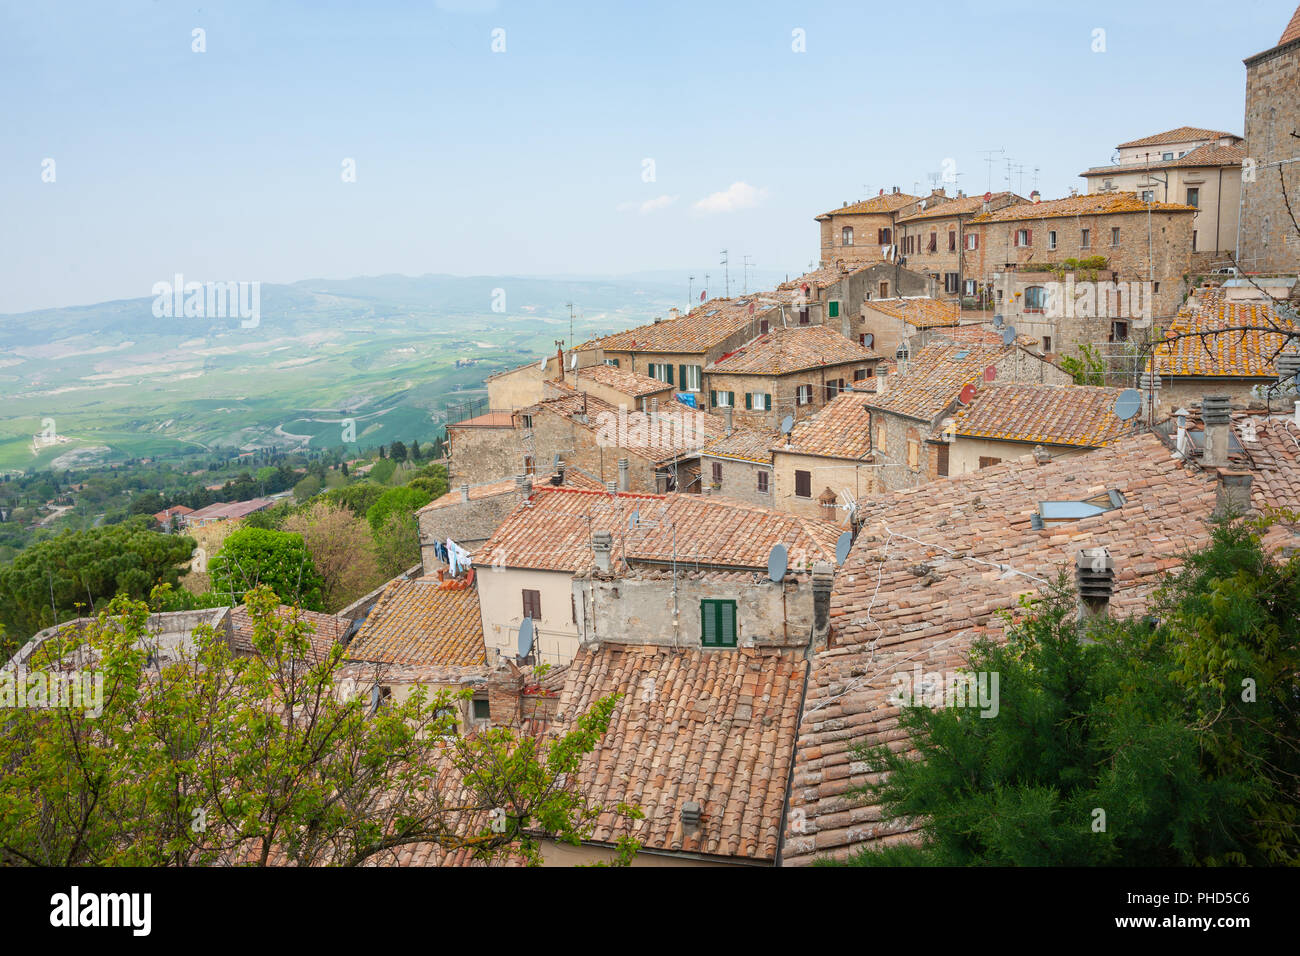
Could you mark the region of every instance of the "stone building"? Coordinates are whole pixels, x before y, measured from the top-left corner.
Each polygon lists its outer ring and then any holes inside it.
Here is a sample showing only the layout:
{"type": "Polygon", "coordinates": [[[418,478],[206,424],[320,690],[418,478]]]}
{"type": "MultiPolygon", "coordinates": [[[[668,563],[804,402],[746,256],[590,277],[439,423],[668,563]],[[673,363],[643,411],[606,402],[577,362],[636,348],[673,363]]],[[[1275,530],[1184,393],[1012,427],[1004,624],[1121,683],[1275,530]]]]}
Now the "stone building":
{"type": "Polygon", "coordinates": [[[979,289],[978,279],[965,276],[962,252],[966,242],[966,223],[975,216],[1028,201],[1013,193],[1005,191],[990,195],[988,199],[960,195],[949,199],[939,190],[934,196],[917,204],[916,210],[903,210],[897,221],[899,251],[902,263],[910,270],[923,273],[934,279],[941,295],[947,298],[975,297],[979,289]]]}
{"type": "Polygon", "coordinates": [[[932,336],[942,336],[961,325],[961,312],[955,301],[938,298],[918,296],[874,299],[864,302],[858,340],[864,347],[869,347],[886,357],[896,357],[901,345],[914,353],[926,344],[932,336]]]}
{"type": "Polygon", "coordinates": [[[820,250],[820,267],[840,268],[877,263],[891,258],[887,248],[896,244],[896,211],[917,201],[918,197],[903,193],[895,186],[891,193],[882,191],[877,197],[851,204],[846,201],[842,207],[814,217],[819,224],[820,250]]]}
{"type": "Polygon", "coordinates": [[[714,440],[703,448],[700,456],[703,489],[706,494],[714,494],[760,506],[773,506],[772,479],[772,448],[780,438],[779,432],[756,429],[739,428],[714,440]]]}
{"type": "Polygon", "coordinates": [[[831,327],[812,325],[804,327],[779,327],[710,363],[705,370],[710,407],[717,414],[720,409],[733,408],[736,422],[748,427],[774,429],[787,415],[798,419],[811,415],[855,381],[871,377],[880,358],[877,353],[853,342],[831,327]]]}
{"type": "Polygon", "coordinates": [[[1093,167],[1079,174],[1087,181],[1087,193],[1134,192],[1142,199],[1185,204],[1197,208],[1193,221],[1191,268],[1203,273],[1215,267],[1230,265],[1236,251],[1241,193],[1241,168],[1245,154],[1243,137],[1227,132],[1188,127],[1182,127],[1120,144],[1116,148],[1117,160],[1109,165],[1093,167]]]}
{"type": "MultiPolygon", "coordinates": [[[[962,251],[967,273],[994,291],[1004,272],[1044,272],[1035,265],[1059,269],[1068,259],[1097,261],[1096,269],[1108,269],[1116,282],[1138,282],[1141,303],[1151,299],[1151,310],[1111,316],[1134,325],[1173,316],[1183,302],[1192,255],[1192,223],[1198,209],[1181,203],[1143,202],[1136,193],[1104,193],[1049,200],[1043,203],[1024,203],[976,216],[967,225],[967,246],[962,251]]],[[[1026,303],[1023,307],[1046,310],[1052,290],[1045,288],[1042,299],[1026,303]]],[[[1001,308],[1007,299],[995,297],[995,308],[1001,308]]],[[[1085,290],[1081,283],[1075,286],[1081,298],[1085,290]]]]}
{"type": "Polygon", "coordinates": [[[1246,158],[1243,170],[1240,257],[1242,268],[1248,272],[1278,272],[1293,274],[1300,270],[1300,230],[1295,221],[1300,218],[1300,136],[1300,12],[1298,8],[1275,46],[1245,60],[1247,77],[1245,112],[1246,158]],[[1294,214],[1287,210],[1283,194],[1284,181],[1294,214]]]}
{"type": "Polygon", "coordinates": [[[796,424],[788,436],[771,448],[774,486],[773,506],[781,510],[846,526],[849,512],[839,506],[870,493],[875,488],[869,411],[865,403],[870,393],[851,390],[839,395],[812,417],[796,424]]]}

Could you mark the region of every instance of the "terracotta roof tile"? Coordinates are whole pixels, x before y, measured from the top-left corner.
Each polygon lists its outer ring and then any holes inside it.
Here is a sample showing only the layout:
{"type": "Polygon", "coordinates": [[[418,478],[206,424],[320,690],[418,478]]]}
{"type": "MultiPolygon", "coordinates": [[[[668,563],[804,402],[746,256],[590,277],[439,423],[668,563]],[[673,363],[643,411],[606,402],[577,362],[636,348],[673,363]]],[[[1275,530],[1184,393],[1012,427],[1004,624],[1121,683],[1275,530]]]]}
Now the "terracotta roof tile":
{"type": "MultiPolygon", "coordinates": [[[[473,554],[477,564],[499,563],[511,568],[576,572],[589,568],[594,562],[590,536],[599,530],[612,533],[615,560],[634,562],[678,563],[713,567],[765,569],[772,546],[780,542],[807,561],[832,560],[839,529],[833,524],[726,499],[679,494],[651,495],[602,493],[543,487],[504,520],[490,539],[473,554]],[[630,530],[634,513],[640,518],[630,530]]],[[[791,568],[802,566],[792,559],[791,568]]]]}
{"type": "Polygon", "coordinates": [[[703,353],[750,325],[757,329],[759,317],[774,307],[777,300],[774,293],[757,293],[732,299],[714,298],[693,309],[684,316],[664,320],[589,341],[576,347],[579,351],[599,348],[612,351],[687,353],[703,353]]]}
{"type": "MultiPolygon", "coordinates": [[[[277,609],[277,615],[283,620],[291,620],[295,617],[311,626],[311,633],[307,636],[311,646],[311,659],[313,663],[326,659],[335,645],[341,641],[351,625],[351,621],[332,615],[281,605],[277,609]]],[[[253,622],[246,604],[232,608],[229,618],[230,633],[229,638],[232,651],[239,654],[253,654],[253,622]]]]}
{"type": "Polygon", "coordinates": [[[960,310],[957,303],[924,296],[869,299],[863,303],[863,307],[905,322],[917,328],[929,328],[947,326],[957,326],[960,321],[960,310]]]}
{"type": "Polygon", "coordinates": [[[1079,175],[1086,177],[1111,176],[1122,173],[1140,172],[1149,169],[1183,168],[1229,166],[1240,166],[1245,156],[1245,146],[1220,146],[1210,143],[1190,151],[1184,156],[1172,160],[1140,164],[1132,163],[1121,165],[1112,165],[1090,168],[1079,175]]]}
{"type": "MultiPolygon", "coordinates": [[[[630,832],[647,850],[672,851],[773,862],[776,855],[806,665],[801,655],[742,648],[723,652],[607,644],[578,651],[561,696],[559,714],[571,721],[604,695],[624,694],[613,712],[608,731],[578,769],[579,785],[588,800],[611,807],[625,801],[639,806],[646,815],[630,832]],[[682,811],[688,801],[700,804],[700,825],[694,831],[683,828],[682,811]]],[[[604,814],[596,819],[591,839],[610,843],[625,832],[624,822],[604,814]]],[[[563,719],[554,731],[561,734],[567,727],[563,719]]]]}
{"type": "Polygon", "coordinates": [[[772,376],[786,375],[811,368],[877,360],[878,354],[851,341],[836,330],[822,325],[778,327],[712,362],[704,370],[709,373],[772,376]]]}
{"type": "Polygon", "coordinates": [[[433,577],[391,583],[370,611],[347,651],[348,660],[392,663],[400,665],[445,665],[460,666],[487,665],[477,588],[451,589],[448,585],[464,585],[463,581],[441,582],[433,577]]]}
{"type": "Polygon", "coordinates": [[[602,364],[598,364],[578,370],[578,381],[589,380],[610,387],[630,397],[636,397],[669,391],[674,387],[667,383],[620,367],[602,364]]]}
{"type": "Polygon", "coordinates": [[[797,423],[790,433],[788,445],[775,444],[777,451],[859,460],[865,459],[871,454],[870,419],[863,403],[873,399],[860,393],[849,392],[840,394],[811,417],[797,423]]]}
{"type": "Polygon", "coordinates": [[[1196,207],[1181,204],[1160,202],[1144,203],[1135,192],[1122,192],[1088,194],[1030,204],[1018,204],[977,216],[970,220],[970,224],[981,224],[1069,217],[1085,215],[1100,215],[1145,212],[1149,209],[1156,212],[1198,212],[1196,207]]]}
{"type": "Polygon", "coordinates": [[[783,860],[798,865],[823,855],[844,856],[854,849],[908,838],[912,824],[882,818],[880,807],[847,796],[869,778],[852,753],[856,747],[900,740],[897,708],[887,700],[896,689],[890,675],[915,664],[928,672],[959,669],[975,637],[1004,638],[1002,611],[1015,612],[1022,594],[1035,594],[1062,569],[1072,574],[1078,550],[1102,545],[1111,551],[1117,571],[1111,612],[1124,615],[1138,611],[1183,550],[1205,545],[1217,497],[1215,478],[1181,462],[1157,436],[1149,433],[1123,439],[1109,447],[1037,467],[1010,462],[859,503],[861,528],[851,554],[836,575],[831,608],[831,646],[813,657],[790,796],[790,813],[800,827],[787,827],[783,860]],[[1124,495],[1124,506],[1068,525],[1034,530],[1031,520],[1043,500],[1081,500],[1113,488],[1124,495]]]}
{"type": "Polygon", "coordinates": [[[1292,320],[1280,314],[1271,304],[1263,302],[1227,302],[1219,289],[1207,294],[1203,303],[1181,310],[1165,333],[1168,344],[1157,346],[1147,366],[1161,376],[1230,376],[1260,378],[1277,378],[1272,356],[1286,343],[1287,336],[1283,332],[1249,331],[1244,327],[1274,327],[1293,330],[1297,327],[1292,320]],[[1236,328],[1242,330],[1235,333],[1211,335],[1203,334],[1236,328]]]}
{"type": "Polygon", "coordinates": [[[779,432],[737,427],[730,436],[724,435],[714,440],[704,447],[702,454],[711,456],[738,459],[760,463],[770,464],[772,460],[771,448],[780,439],[779,432]]]}
{"type": "MultiPolygon", "coordinates": [[[[947,218],[977,214],[982,211],[984,200],[982,195],[956,198],[930,206],[913,214],[898,218],[899,224],[935,219],[947,218]]],[[[1004,191],[992,194],[990,203],[997,202],[1010,198],[1016,203],[1027,203],[1026,198],[1004,191]]]]}
{"type": "Polygon", "coordinates": [[[655,440],[641,443],[628,438],[641,431],[650,436],[651,414],[646,412],[618,408],[594,396],[574,391],[566,395],[538,403],[526,410],[534,414],[554,413],[562,416],[571,422],[598,433],[608,428],[618,443],[610,447],[629,447],[642,457],[657,462],[668,461],[695,453],[710,440],[725,433],[726,423],[723,418],[683,404],[674,399],[662,402],[658,405],[659,425],[655,440]]]}
{"type": "Polygon", "coordinates": [[[1008,355],[1012,346],[940,342],[931,343],[919,351],[909,364],[905,374],[888,376],[885,394],[865,397],[863,401],[874,409],[903,415],[925,421],[931,421],[953,403],[966,385],[981,381],[986,368],[1008,355]]]}
{"type": "Polygon", "coordinates": [[[826,212],[815,218],[819,219],[842,215],[879,214],[891,213],[900,208],[916,201],[921,197],[903,193],[882,193],[881,195],[826,212]]]}
{"type": "Polygon", "coordinates": [[[1216,140],[1223,137],[1236,135],[1228,132],[1189,127],[1185,126],[1157,134],[1120,144],[1117,148],[1122,149],[1133,148],[1143,146],[1195,141],[1200,140],[1216,140]]]}
{"type": "Polygon", "coordinates": [[[1111,443],[1132,432],[1136,419],[1124,422],[1114,414],[1114,404],[1123,389],[1088,386],[1034,384],[990,385],[983,389],[971,406],[959,410],[955,416],[955,433],[960,436],[1022,442],[1097,448],[1111,443]]]}
{"type": "Polygon", "coordinates": [[[1300,7],[1298,7],[1289,23],[1284,30],[1278,42],[1278,46],[1300,39],[1300,7]]]}

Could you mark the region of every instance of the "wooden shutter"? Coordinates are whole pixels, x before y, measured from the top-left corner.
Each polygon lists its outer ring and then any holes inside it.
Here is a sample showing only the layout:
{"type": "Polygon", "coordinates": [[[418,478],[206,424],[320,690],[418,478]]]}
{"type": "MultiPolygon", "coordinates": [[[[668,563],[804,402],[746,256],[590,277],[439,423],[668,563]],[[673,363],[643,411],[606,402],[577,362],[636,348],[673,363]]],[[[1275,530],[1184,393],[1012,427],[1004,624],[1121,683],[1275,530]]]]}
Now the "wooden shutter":
{"type": "Polygon", "coordinates": [[[1026,230],[1026,246],[1032,246],[1033,242],[1033,235],[1032,230],[1026,230]]]}
{"type": "Polygon", "coordinates": [[[765,411],[772,411],[772,398],[770,393],[764,395],[765,405],[765,411]]]}
{"type": "Polygon", "coordinates": [[[831,301],[829,304],[829,317],[834,318],[839,316],[839,301],[831,301]]]}
{"type": "Polygon", "coordinates": [[[688,380],[687,367],[684,363],[679,366],[679,385],[682,390],[687,390],[688,380]]]}
{"type": "Polygon", "coordinates": [[[536,622],[541,619],[540,595],[540,591],[529,589],[522,589],[523,605],[523,615],[531,619],[536,622]]]}
{"type": "Polygon", "coordinates": [[[797,470],[795,473],[796,497],[811,498],[811,477],[810,472],[797,470]]]}
{"type": "Polygon", "coordinates": [[[674,384],[673,379],[673,365],[670,363],[664,365],[666,376],[666,381],[670,386],[674,384]]]}
{"type": "Polygon", "coordinates": [[[701,604],[702,632],[702,645],[707,646],[716,646],[718,623],[715,602],[704,600],[701,604]]]}
{"type": "Polygon", "coordinates": [[[736,605],[734,601],[717,601],[719,612],[719,641],[721,645],[734,647],[737,643],[736,636],[736,623],[735,619],[736,605]]]}
{"type": "Polygon", "coordinates": [[[937,475],[947,477],[949,473],[949,447],[947,443],[940,443],[937,448],[938,452],[937,459],[937,475]]]}
{"type": "Polygon", "coordinates": [[[746,393],[746,410],[753,410],[753,393],[746,393]]]}
{"type": "Polygon", "coordinates": [[[717,394],[716,390],[710,390],[710,407],[717,407],[717,394]]]}

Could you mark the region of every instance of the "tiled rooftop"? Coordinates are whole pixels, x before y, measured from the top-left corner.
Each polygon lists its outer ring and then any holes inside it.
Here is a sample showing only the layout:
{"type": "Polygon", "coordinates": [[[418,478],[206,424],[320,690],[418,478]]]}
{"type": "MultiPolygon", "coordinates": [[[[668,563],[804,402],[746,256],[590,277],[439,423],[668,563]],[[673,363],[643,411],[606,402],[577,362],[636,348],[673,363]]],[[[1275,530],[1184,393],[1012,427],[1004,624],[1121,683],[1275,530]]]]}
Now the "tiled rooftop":
{"type": "MultiPolygon", "coordinates": [[[[326,659],[334,646],[344,637],[352,622],[332,615],[281,605],[277,609],[277,615],[283,620],[292,620],[295,616],[312,628],[308,636],[311,647],[310,660],[314,663],[326,659]]],[[[238,654],[254,654],[253,639],[253,622],[246,604],[232,608],[229,619],[231,650],[238,654]]]]}
{"type": "Polygon", "coordinates": [[[775,293],[768,292],[727,299],[714,297],[683,316],[664,320],[589,341],[576,347],[579,351],[600,348],[610,351],[661,352],[674,353],[704,353],[751,323],[756,335],[760,317],[776,305],[775,293]]]}
{"type": "Polygon", "coordinates": [[[1161,161],[1142,164],[1111,165],[1090,168],[1080,175],[1087,177],[1095,177],[1148,169],[1184,168],[1228,166],[1240,166],[1245,156],[1244,146],[1219,146],[1213,142],[1190,151],[1184,156],[1167,161],[1161,161]]]}
{"type": "Polygon", "coordinates": [[[834,284],[843,278],[870,267],[865,265],[855,267],[841,268],[833,265],[822,267],[786,281],[777,286],[777,293],[795,293],[805,285],[819,290],[834,284]]]}
{"type": "Polygon", "coordinates": [[[1216,140],[1220,138],[1236,135],[1228,132],[1189,127],[1184,126],[1158,134],[1119,144],[1117,148],[1122,149],[1187,142],[1202,140],[1216,140]]]}
{"type": "Polygon", "coordinates": [[[931,343],[919,351],[909,363],[905,374],[888,376],[885,395],[866,396],[863,401],[873,408],[929,422],[947,409],[956,399],[967,384],[983,381],[985,369],[1007,355],[1013,346],[940,342],[931,343]]]}
{"type": "Polygon", "coordinates": [[[392,663],[400,665],[440,665],[463,666],[486,665],[479,600],[475,587],[449,588],[448,584],[463,585],[461,581],[441,582],[432,576],[391,583],[369,613],[347,651],[348,660],[392,663]]]}
{"type": "Polygon", "coordinates": [[[920,198],[906,193],[882,193],[881,195],[826,212],[815,218],[819,219],[842,215],[879,214],[887,214],[916,201],[920,198]]]}
{"type": "MultiPolygon", "coordinates": [[[[629,445],[641,456],[656,462],[667,462],[697,452],[702,445],[725,432],[726,424],[723,418],[682,404],[675,399],[660,402],[658,409],[660,415],[672,414],[673,419],[660,418],[659,440],[653,443],[647,442],[645,447],[629,445]],[[676,420],[683,415],[690,416],[686,420],[702,432],[703,440],[694,442],[694,430],[688,434],[685,428],[665,427],[666,423],[676,420]]],[[[551,412],[562,416],[575,424],[597,432],[609,425],[616,435],[621,416],[625,415],[627,435],[634,435],[639,429],[649,434],[650,413],[618,408],[594,396],[573,391],[568,394],[539,403],[527,410],[534,414],[551,412]]]]}
{"type": "Polygon", "coordinates": [[[981,391],[971,406],[959,410],[955,416],[955,431],[959,436],[1021,442],[1101,448],[1132,432],[1136,419],[1124,422],[1114,414],[1114,404],[1123,389],[1090,386],[1035,384],[990,385],[981,391]]]}
{"type": "Polygon", "coordinates": [[[855,392],[847,392],[839,395],[811,417],[797,423],[790,433],[789,447],[776,441],[773,446],[782,451],[856,460],[863,460],[872,453],[868,414],[863,405],[874,397],[855,392]]]}
{"type": "Polygon", "coordinates": [[[737,349],[720,357],[705,368],[707,373],[773,376],[785,375],[817,367],[878,360],[878,354],[847,339],[838,330],[822,325],[803,326],[778,327],[737,349]]]}
{"type": "Polygon", "coordinates": [[[508,568],[577,572],[593,565],[592,533],[603,530],[612,533],[614,562],[649,562],[731,568],[765,569],[772,546],[785,543],[792,556],[800,553],[807,561],[832,560],[839,529],[833,524],[725,499],[680,494],[652,495],[603,493],[543,487],[536,490],[529,503],[518,507],[474,554],[476,563],[502,562],[508,568]]]}
{"type": "Polygon", "coordinates": [[[864,307],[905,322],[917,328],[929,328],[945,326],[958,326],[960,319],[960,310],[957,303],[924,296],[869,299],[863,303],[864,307]]]}
{"type": "Polygon", "coordinates": [[[1300,7],[1298,7],[1289,23],[1284,30],[1277,44],[1282,45],[1300,39],[1300,7]]]}
{"type": "Polygon", "coordinates": [[[970,220],[970,224],[981,224],[1069,217],[1085,215],[1102,215],[1152,211],[1157,212],[1197,212],[1196,207],[1181,204],[1160,202],[1144,203],[1135,192],[1122,192],[1088,194],[1037,203],[1019,204],[976,216],[970,220]]]}
{"type": "MultiPolygon", "coordinates": [[[[608,644],[580,650],[569,670],[559,704],[557,734],[601,697],[616,693],[624,694],[613,712],[608,731],[578,770],[579,785],[588,800],[611,807],[625,801],[640,806],[646,816],[630,832],[647,850],[676,851],[770,863],[775,860],[806,664],[801,656],[743,648],[722,652],[608,644]],[[694,831],[683,828],[682,811],[688,801],[700,804],[700,824],[694,831]]],[[[591,839],[611,843],[625,832],[623,821],[603,815],[596,820],[591,839]]]]}
{"type": "Polygon", "coordinates": [[[724,435],[714,440],[704,447],[702,454],[712,456],[739,459],[760,463],[770,464],[772,460],[771,447],[779,441],[779,432],[748,428],[736,428],[730,436],[724,435]]]}
{"type": "MultiPolygon", "coordinates": [[[[930,206],[913,214],[899,218],[899,224],[969,215],[981,212],[984,204],[983,194],[979,195],[957,198],[930,206]]],[[[1025,199],[1017,195],[1005,191],[992,194],[990,204],[1000,202],[1010,197],[1014,202],[1025,203],[1025,199]]]]}
{"type": "Polygon", "coordinates": [[[1218,289],[1207,294],[1203,303],[1181,311],[1166,331],[1166,344],[1154,349],[1153,360],[1156,373],[1161,376],[1227,376],[1276,378],[1273,356],[1287,341],[1283,332],[1249,330],[1264,328],[1295,329],[1295,324],[1277,312],[1268,302],[1226,302],[1218,289]]]}
{"type": "Polygon", "coordinates": [[[614,389],[630,397],[636,397],[670,391],[673,386],[633,371],[610,365],[597,364],[592,366],[578,370],[578,381],[589,380],[614,389]]]}
{"type": "Polygon", "coordinates": [[[791,814],[798,812],[801,833],[787,827],[784,860],[795,865],[822,855],[842,856],[854,849],[898,840],[913,828],[907,823],[883,819],[879,806],[847,798],[846,791],[869,780],[852,752],[856,746],[891,742],[906,747],[897,726],[898,708],[887,700],[896,690],[891,674],[917,664],[929,673],[962,667],[973,639],[1004,636],[1000,611],[1015,611],[1021,594],[1035,594],[1062,569],[1072,574],[1078,550],[1105,545],[1114,557],[1117,578],[1111,613],[1123,615],[1136,612],[1184,550],[1205,544],[1208,534],[1206,519],[1217,504],[1215,478],[1183,465],[1157,437],[1147,432],[1087,454],[1033,468],[1011,462],[860,503],[862,527],[849,558],[837,574],[832,597],[831,647],[813,657],[791,791],[791,814]],[[1082,500],[1113,488],[1127,500],[1121,508],[1064,525],[1034,531],[1030,520],[1043,500],[1082,500]]]}

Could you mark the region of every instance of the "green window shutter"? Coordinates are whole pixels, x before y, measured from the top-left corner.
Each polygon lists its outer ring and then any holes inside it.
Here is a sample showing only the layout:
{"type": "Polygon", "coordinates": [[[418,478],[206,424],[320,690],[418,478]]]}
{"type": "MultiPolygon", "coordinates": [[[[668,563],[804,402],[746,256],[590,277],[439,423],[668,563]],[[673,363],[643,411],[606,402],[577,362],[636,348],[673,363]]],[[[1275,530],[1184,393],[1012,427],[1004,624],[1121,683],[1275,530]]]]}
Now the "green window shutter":
{"type": "Polygon", "coordinates": [[[717,407],[717,394],[716,390],[710,390],[710,403],[711,407],[717,407]]]}
{"type": "Polygon", "coordinates": [[[719,621],[719,642],[721,646],[735,647],[737,643],[735,620],[736,612],[736,601],[718,601],[719,621]]]}
{"type": "Polygon", "coordinates": [[[765,395],[765,411],[772,411],[772,397],[770,393],[765,395]]]}
{"type": "Polygon", "coordinates": [[[715,645],[717,638],[717,618],[716,601],[702,600],[701,605],[702,629],[702,645],[711,646],[715,645]]]}
{"type": "Polygon", "coordinates": [[[673,368],[672,364],[665,364],[664,367],[666,374],[666,383],[673,386],[673,368]]]}
{"type": "Polygon", "coordinates": [[[753,406],[753,393],[746,393],[746,410],[752,410],[753,406]]]}
{"type": "Polygon", "coordinates": [[[833,318],[839,316],[839,301],[831,301],[829,304],[829,317],[833,318]]]}
{"type": "Polygon", "coordinates": [[[726,392],[727,399],[727,403],[728,407],[735,407],[734,393],[735,392],[731,391],[726,392]]]}
{"type": "Polygon", "coordinates": [[[688,380],[687,371],[687,367],[684,363],[679,366],[679,384],[682,390],[687,390],[688,380]]]}

